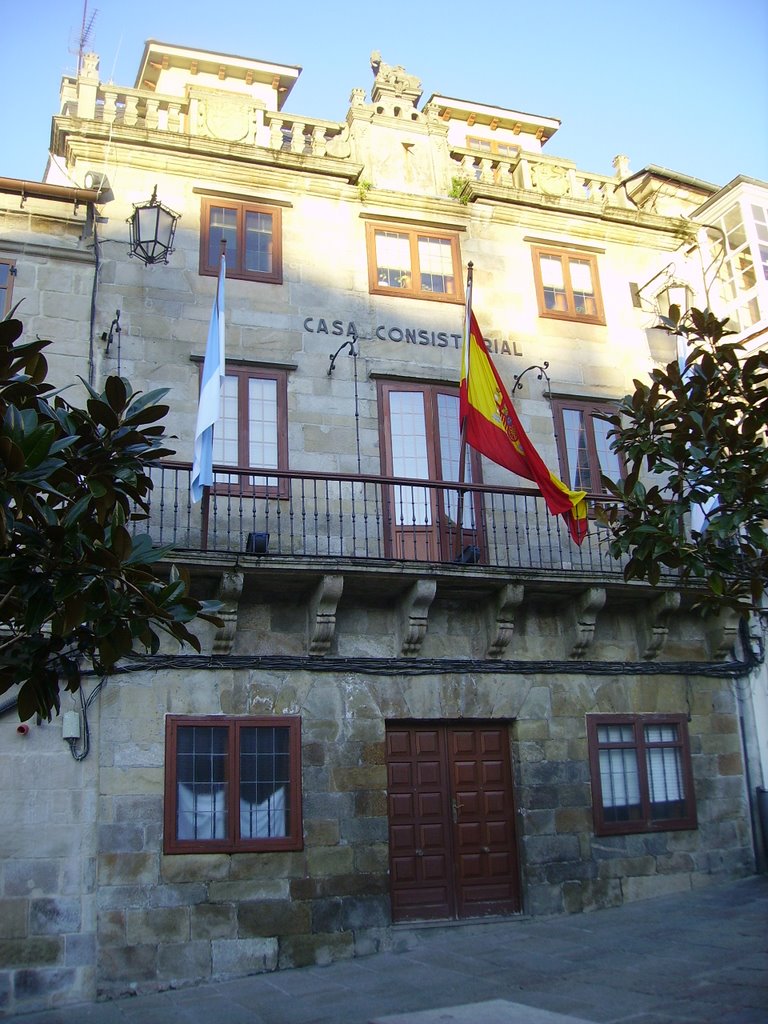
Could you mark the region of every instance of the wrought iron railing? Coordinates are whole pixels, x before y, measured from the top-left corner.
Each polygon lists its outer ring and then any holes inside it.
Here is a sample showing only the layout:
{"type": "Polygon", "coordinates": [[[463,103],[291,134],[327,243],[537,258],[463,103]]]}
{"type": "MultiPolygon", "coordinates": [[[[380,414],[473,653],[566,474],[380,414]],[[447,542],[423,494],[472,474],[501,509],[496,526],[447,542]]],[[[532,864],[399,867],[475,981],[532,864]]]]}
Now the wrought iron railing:
{"type": "Polygon", "coordinates": [[[562,517],[551,516],[537,490],[473,484],[460,485],[411,479],[331,473],[267,470],[259,477],[252,471],[232,470],[217,474],[215,484],[199,504],[190,501],[190,465],[166,462],[151,467],[153,486],[148,522],[135,524],[136,532],[147,530],[156,543],[182,550],[318,559],[349,559],[486,565],[491,567],[620,575],[622,566],[609,556],[606,532],[591,519],[587,536],[580,547],[572,541],[562,517]],[[462,529],[456,529],[461,515],[462,529]]]}

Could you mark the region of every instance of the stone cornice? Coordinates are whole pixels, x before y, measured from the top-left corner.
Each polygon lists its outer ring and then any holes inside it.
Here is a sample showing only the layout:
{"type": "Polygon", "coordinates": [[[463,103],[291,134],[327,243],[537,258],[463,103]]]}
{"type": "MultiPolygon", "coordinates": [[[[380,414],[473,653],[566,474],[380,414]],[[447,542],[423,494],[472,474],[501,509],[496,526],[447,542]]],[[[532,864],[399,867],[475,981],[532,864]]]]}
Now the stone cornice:
{"type": "Polygon", "coordinates": [[[579,218],[579,233],[587,234],[586,221],[594,221],[600,224],[615,225],[667,235],[674,239],[676,248],[679,241],[693,234],[694,225],[681,218],[670,218],[617,206],[604,205],[584,200],[562,197],[548,197],[531,190],[512,189],[476,182],[468,182],[466,187],[471,203],[479,201],[493,206],[493,220],[505,221],[504,213],[517,208],[517,214],[512,214],[512,222],[521,222],[520,210],[525,210],[526,223],[530,223],[531,210],[541,211],[546,214],[550,224],[552,215],[564,214],[579,218]]]}
{"type": "Polygon", "coordinates": [[[220,161],[239,162],[251,168],[255,165],[277,168],[283,170],[338,178],[350,183],[356,182],[363,171],[363,165],[328,156],[319,157],[235,143],[223,142],[209,138],[171,132],[56,116],[53,120],[51,147],[54,153],[62,155],[67,146],[74,152],[76,145],[90,139],[99,143],[102,155],[105,142],[116,148],[126,146],[131,148],[131,163],[138,166],[157,167],[159,158],[171,169],[174,158],[179,158],[179,169],[187,168],[191,156],[216,164],[220,171],[220,161]],[[145,164],[140,157],[141,151],[146,151],[145,164]]]}
{"type": "MultiPolygon", "coordinates": [[[[241,198],[246,198],[254,192],[254,162],[226,160],[201,154],[167,154],[163,156],[163,174],[193,182],[196,192],[207,192],[206,182],[222,191],[239,192],[241,198]]],[[[337,198],[358,199],[357,188],[347,180],[307,173],[298,182],[295,170],[283,167],[270,167],[261,163],[258,173],[258,190],[262,195],[265,189],[272,189],[292,195],[291,201],[295,206],[295,198],[303,193],[337,198]]],[[[136,170],[157,171],[157,157],[146,145],[132,148],[117,160],[118,165],[136,170]]],[[[70,158],[89,163],[103,158],[103,145],[99,142],[76,137],[69,140],[68,151],[70,158]]],[[[265,198],[264,202],[274,202],[277,197],[265,198]]]]}

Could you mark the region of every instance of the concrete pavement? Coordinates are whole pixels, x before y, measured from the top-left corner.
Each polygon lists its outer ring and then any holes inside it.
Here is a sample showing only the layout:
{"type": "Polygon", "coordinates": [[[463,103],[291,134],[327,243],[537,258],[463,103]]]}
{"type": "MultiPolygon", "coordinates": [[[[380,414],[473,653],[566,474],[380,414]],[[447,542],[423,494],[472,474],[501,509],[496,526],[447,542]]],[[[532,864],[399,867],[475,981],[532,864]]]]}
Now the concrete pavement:
{"type": "Polygon", "coordinates": [[[29,1024],[372,1024],[599,1024],[768,1024],[768,876],[764,875],[586,914],[532,919],[520,918],[398,931],[400,952],[383,953],[321,967],[295,969],[98,1004],[90,1004],[6,1018],[29,1024]]]}

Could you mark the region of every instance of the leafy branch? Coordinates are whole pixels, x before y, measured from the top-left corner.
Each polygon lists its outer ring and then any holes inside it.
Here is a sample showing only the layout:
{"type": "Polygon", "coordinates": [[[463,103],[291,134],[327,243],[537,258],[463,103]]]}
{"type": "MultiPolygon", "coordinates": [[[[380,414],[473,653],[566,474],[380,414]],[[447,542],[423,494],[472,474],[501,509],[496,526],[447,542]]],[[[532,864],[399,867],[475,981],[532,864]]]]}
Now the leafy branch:
{"type": "Polygon", "coordinates": [[[218,624],[216,602],[200,602],[189,596],[189,577],[173,566],[166,580],[158,563],[169,556],[170,548],[155,546],[149,534],[134,534],[134,525],[148,518],[151,483],[148,464],[173,452],[164,446],[165,389],[142,394],[121,377],[109,376],[101,393],[83,381],[88,397],[84,409],[68,402],[47,382],[48,366],[43,353],[49,341],[21,342],[22,322],[11,318],[0,322],[0,629],[0,694],[18,685],[18,709],[22,721],[36,713],[48,718],[60,708],[60,688],[76,693],[85,666],[106,675],[138,646],[157,653],[162,632],[200,651],[199,641],[187,625],[197,618],[218,624]]]}
{"type": "Polygon", "coordinates": [[[765,442],[768,419],[768,351],[745,352],[743,344],[732,339],[726,323],[707,310],[690,309],[684,316],[674,305],[661,325],[682,341],[680,358],[651,372],[649,381],[634,380],[635,392],[625,397],[613,421],[612,448],[621,457],[627,474],[617,482],[603,476],[604,483],[617,502],[600,514],[610,533],[611,556],[626,559],[625,579],[643,579],[657,585],[664,569],[677,572],[680,582],[703,586],[701,608],[711,611],[726,607],[742,612],[758,607],[768,586],[768,449],[765,442]]]}

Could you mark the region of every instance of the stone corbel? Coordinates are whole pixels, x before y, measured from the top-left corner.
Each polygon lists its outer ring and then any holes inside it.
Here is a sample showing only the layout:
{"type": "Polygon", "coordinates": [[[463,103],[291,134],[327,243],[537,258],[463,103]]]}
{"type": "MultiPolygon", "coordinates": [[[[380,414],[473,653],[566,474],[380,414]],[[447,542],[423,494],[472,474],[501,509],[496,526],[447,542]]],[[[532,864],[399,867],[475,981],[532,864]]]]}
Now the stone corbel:
{"type": "Polygon", "coordinates": [[[401,651],[402,655],[418,654],[427,630],[429,610],[434,599],[436,591],[436,581],[423,579],[416,582],[405,594],[399,606],[400,622],[402,640],[401,645],[401,651]]]}
{"type": "Polygon", "coordinates": [[[236,633],[239,604],[243,588],[244,576],[243,572],[226,572],[222,574],[217,597],[221,603],[221,607],[216,614],[224,623],[216,632],[213,642],[213,654],[231,655],[236,633]]]}
{"type": "Polygon", "coordinates": [[[711,657],[716,660],[723,660],[730,656],[738,639],[738,629],[740,617],[733,609],[722,608],[717,615],[710,616],[706,621],[705,626],[711,657]]]}
{"type": "Polygon", "coordinates": [[[313,654],[326,654],[330,648],[335,632],[337,607],[342,593],[344,580],[342,575],[326,575],[319,582],[312,596],[309,607],[309,626],[310,630],[309,651],[313,654]]]}
{"type": "Polygon", "coordinates": [[[680,608],[681,596],[678,591],[669,591],[662,594],[651,603],[644,617],[639,622],[639,647],[641,655],[644,660],[655,660],[661,651],[668,637],[669,629],[669,616],[680,608]]]}
{"type": "Polygon", "coordinates": [[[570,658],[579,658],[583,656],[593,641],[598,613],[604,606],[606,599],[606,592],[604,588],[592,587],[580,595],[576,600],[573,611],[572,627],[575,635],[575,639],[570,654],[570,658]]]}
{"type": "Polygon", "coordinates": [[[489,645],[487,653],[487,658],[497,658],[502,656],[513,636],[516,614],[523,600],[524,592],[524,586],[517,584],[507,584],[498,591],[490,611],[489,620],[489,645]]]}

